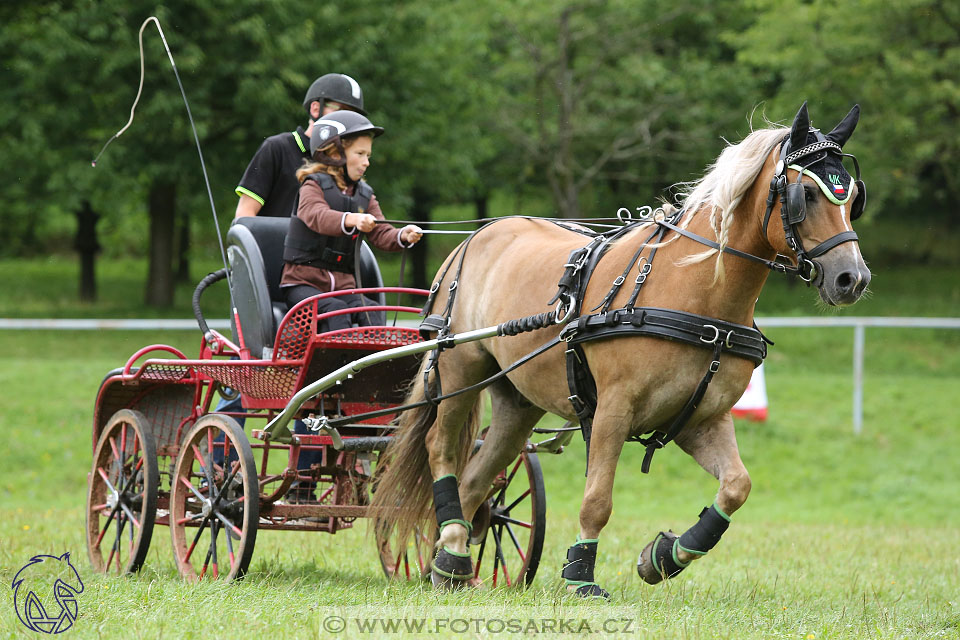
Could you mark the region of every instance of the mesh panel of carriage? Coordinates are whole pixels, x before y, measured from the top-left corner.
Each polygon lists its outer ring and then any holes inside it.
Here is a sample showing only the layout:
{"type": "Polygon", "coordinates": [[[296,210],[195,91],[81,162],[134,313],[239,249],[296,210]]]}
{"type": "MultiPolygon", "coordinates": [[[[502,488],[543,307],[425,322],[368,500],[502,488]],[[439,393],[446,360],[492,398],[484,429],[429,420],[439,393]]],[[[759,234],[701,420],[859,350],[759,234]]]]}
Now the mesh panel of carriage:
{"type": "MultiPolygon", "coordinates": [[[[302,368],[308,369],[299,384],[305,386],[346,364],[371,353],[422,341],[417,330],[405,327],[360,327],[318,334],[316,302],[305,304],[291,311],[279,329],[271,360],[154,361],[145,363],[140,374],[141,380],[167,383],[187,380],[192,370],[257,400],[289,400],[297,390],[302,368]]],[[[405,388],[416,372],[419,358],[414,355],[374,365],[353,379],[337,387],[335,395],[338,401],[368,403],[372,405],[396,404],[402,400],[405,388]]]]}

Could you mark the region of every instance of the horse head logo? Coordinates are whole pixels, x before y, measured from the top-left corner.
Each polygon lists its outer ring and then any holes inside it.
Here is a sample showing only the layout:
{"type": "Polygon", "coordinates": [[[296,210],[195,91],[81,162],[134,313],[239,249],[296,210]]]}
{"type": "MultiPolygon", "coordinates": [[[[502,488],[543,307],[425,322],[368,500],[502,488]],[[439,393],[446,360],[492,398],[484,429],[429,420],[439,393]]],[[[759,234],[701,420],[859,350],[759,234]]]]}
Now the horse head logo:
{"type": "Polygon", "coordinates": [[[84,586],[75,567],[70,562],[70,554],[65,552],[62,556],[39,555],[32,557],[28,563],[20,569],[14,578],[11,587],[14,591],[14,602],[18,618],[29,629],[36,632],[48,634],[57,634],[67,630],[72,626],[78,615],[77,595],[83,591],[84,586]]]}

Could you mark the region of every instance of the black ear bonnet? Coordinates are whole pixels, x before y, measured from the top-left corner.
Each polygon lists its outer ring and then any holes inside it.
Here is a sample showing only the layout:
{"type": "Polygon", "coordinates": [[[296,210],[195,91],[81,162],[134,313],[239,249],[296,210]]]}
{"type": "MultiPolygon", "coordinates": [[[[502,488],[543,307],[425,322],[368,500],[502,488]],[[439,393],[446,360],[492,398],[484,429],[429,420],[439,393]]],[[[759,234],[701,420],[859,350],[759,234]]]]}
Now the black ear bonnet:
{"type": "Polygon", "coordinates": [[[866,199],[865,186],[860,176],[859,166],[854,156],[843,153],[842,146],[850,138],[859,118],[859,106],[855,106],[834,130],[825,135],[819,130],[810,126],[805,102],[796,116],[790,133],[781,146],[777,170],[784,172],[788,168],[799,172],[796,182],[788,183],[783,204],[789,224],[799,224],[805,217],[805,191],[800,179],[803,174],[813,179],[827,198],[836,205],[846,205],[850,200],[855,183],[857,189],[857,196],[850,206],[850,219],[855,220],[862,215],[866,199]],[[845,156],[853,160],[856,176],[854,180],[841,162],[845,156]]]}

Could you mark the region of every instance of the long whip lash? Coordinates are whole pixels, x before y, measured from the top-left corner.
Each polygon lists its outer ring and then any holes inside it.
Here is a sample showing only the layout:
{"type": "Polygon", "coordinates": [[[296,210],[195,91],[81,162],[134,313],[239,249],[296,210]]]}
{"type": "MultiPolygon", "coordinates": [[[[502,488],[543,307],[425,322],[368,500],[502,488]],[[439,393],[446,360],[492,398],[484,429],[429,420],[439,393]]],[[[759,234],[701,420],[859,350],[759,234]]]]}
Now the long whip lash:
{"type": "Polygon", "coordinates": [[[141,96],[144,82],[145,71],[143,41],[143,33],[149,22],[153,22],[156,26],[171,64],[174,73],[183,99],[194,138],[199,158],[214,221],[222,260],[224,265],[227,269],[227,278],[229,287],[232,292],[232,284],[213,196],[196,128],[185,92],[173,57],[158,19],[154,16],[150,16],[142,24],[139,30],[140,79],[137,93],[130,111],[130,117],[126,124],[106,142],[91,164],[95,168],[97,162],[109,145],[123,134],[132,125],[135,110],[141,96]]]}

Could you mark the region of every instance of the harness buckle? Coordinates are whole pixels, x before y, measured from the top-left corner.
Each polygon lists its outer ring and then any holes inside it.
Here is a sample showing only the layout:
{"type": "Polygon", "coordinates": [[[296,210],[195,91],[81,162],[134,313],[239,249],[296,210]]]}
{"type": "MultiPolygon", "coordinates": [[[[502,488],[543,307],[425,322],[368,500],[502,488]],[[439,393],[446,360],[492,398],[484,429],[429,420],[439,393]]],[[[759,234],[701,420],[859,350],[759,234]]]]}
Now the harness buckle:
{"type": "Polygon", "coordinates": [[[429,291],[431,295],[432,294],[437,292],[440,286],[440,281],[433,283],[429,291]]]}
{"type": "Polygon", "coordinates": [[[453,280],[449,286],[448,291],[451,293],[458,288],[458,280],[453,280]]]}
{"type": "Polygon", "coordinates": [[[575,311],[576,303],[572,295],[567,294],[566,296],[566,303],[562,300],[558,300],[554,315],[555,315],[554,320],[555,324],[561,324],[569,320],[575,311]],[[561,309],[566,309],[562,316],[561,315],[561,309]]]}
{"type": "Polygon", "coordinates": [[[706,339],[700,336],[700,341],[706,344],[715,344],[719,338],[720,334],[720,330],[716,326],[707,324],[709,325],[703,325],[704,329],[712,329],[714,333],[713,337],[710,339],[706,339]]]}
{"type": "Polygon", "coordinates": [[[715,373],[719,370],[720,362],[719,360],[713,360],[710,365],[709,369],[711,373],[715,373]]]}
{"type": "Polygon", "coordinates": [[[646,256],[640,258],[638,262],[639,271],[638,275],[636,279],[636,284],[643,284],[647,276],[652,270],[652,263],[646,261],[646,256]]]}
{"type": "Polygon", "coordinates": [[[613,286],[618,286],[622,285],[625,280],[624,276],[622,275],[617,277],[613,283],[613,286]]]}

